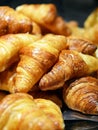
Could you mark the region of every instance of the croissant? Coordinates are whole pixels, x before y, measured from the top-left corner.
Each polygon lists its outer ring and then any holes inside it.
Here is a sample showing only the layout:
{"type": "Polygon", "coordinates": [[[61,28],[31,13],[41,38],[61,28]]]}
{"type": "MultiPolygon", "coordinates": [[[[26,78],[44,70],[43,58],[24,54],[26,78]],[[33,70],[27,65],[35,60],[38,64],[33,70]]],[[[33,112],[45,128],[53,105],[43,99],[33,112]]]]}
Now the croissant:
{"type": "Polygon", "coordinates": [[[12,8],[8,6],[1,6],[0,9],[0,35],[2,35],[12,33],[16,34],[17,33],[24,33],[28,32],[31,33],[33,28],[32,23],[30,19],[24,15],[16,11],[12,8]]]}
{"type": "Polygon", "coordinates": [[[22,4],[24,5],[20,5],[16,7],[16,11],[22,13],[27,16],[29,17],[37,23],[49,23],[53,22],[57,15],[57,10],[55,5],[53,4],[22,4]],[[28,10],[25,10],[26,9],[28,10]]]}
{"type": "Polygon", "coordinates": [[[78,79],[71,83],[68,87],[64,87],[63,90],[63,98],[66,105],[71,109],[87,114],[98,115],[98,79],[95,78],[90,76],[86,76],[88,77],[83,77],[79,79],[78,79]]]}
{"type": "Polygon", "coordinates": [[[43,75],[52,67],[57,60],[60,52],[62,49],[66,48],[66,37],[64,36],[59,35],[55,35],[49,34],[50,35],[42,38],[43,39],[38,40],[32,44],[28,44],[30,45],[23,47],[25,48],[20,49],[19,56],[20,54],[20,60],[17,66],[16,71],[16,75],[13,80],[14,84],[11,88],[10,92],[12,93],[17,92],[26,92],[30,91],[30,90],[39,80],[42,76],[43,75]],[[51,41],[52,38],[52,43],[51,41]]]}
{"type": "Polygon", "coordinates": [[[84,27],[87,33],[87,37],[91,40],[96,44],[98,45],[98,8],[94,9],[91,13],[86,19],[84,22],[84,27]]]}
{"type": "Polygon", "coordinates": [[[96,8],[87,18],[84,22],[83,25],[84,23],[84,27],[75,26],[77,27],[73,26],[70,27],[72,28],[70,28],[72,32],[71,34],[75,36],[79,36],[80,37],[85,38],[91,41],[96,45],[98,46],[98,8],[96,8]]]}
{"type": "Polygon", "coordinates": [[[84,54],[76,51],[70,50],[62,50],[62,52],[60,54],[59,59],[50,71],[44,75],[43,76],[40,80],[39,82],[39,86],[41,90],[52,90],[57,89],[63,86],[66,80],[67,82],[70,79],[77,78],[83,76],[88,75],[98,70],[98,59],[90,55],[84,54]]]}
{"type": "Polygon", "coordinates": [[[86,37],[90,40],[96,45],[98,46],[98,24],[96,24],[96,25],[90,28],[84,30],[86,31],[84,33],[85,37],[86,37]],[[86,34],[87,34],[87,35],[86,36],[86,34]]]}
{"type": "Polygon", "coordinates": [[[18,61],[19,59],[18,53],[19,51],[22,47],[32,43],[37,40],[41,38],[41,36],[39,35],[36,36],[36,35],[29,34],[25,33],[22,33],[18,34],[8,34],[0,37],[0,72],[4,71],[5,69],[9,67],[12,63],[18,61]]]}
{"type": "Polygon", "coordinates": [[[29,94],[23,93],[17,93],[13,94],[10,94],[5,97],[0,103],[0,130],[5,130],[3,129],[12,130],[18,130],[16,129],[23,130],[64,130],[64,123],[61,111],[59,107],[56,104],[49,100],[43,99],[35,99],[31,96],[29,94]]]}
{"type": "Polygon", "coordinates": [[[50,4],[50,3],[48,4],[24,4],[16,7],[16,11],[22,13],[28,17],[33,21],[39,24],[41,28],[42,32],[42,34],[51,33],[62,35],[63,35],[67,36],[71,34],[71,32],[67,24],[64,19],[60,16],[58,16],[58,14],[56,6],[54,4],[50,4]],[[26,9],[28,10],[25,10],[26,9]]]}
{"type": "Polygon", "coordinates": [[[85,29],[90,28],[92,27],[96,25],[94,24],[98,24],[98,8],[97,8],[93,10],[88,16],[84,22],[84,28],[87,28],[85,29]]]}
{"type": "Polygon", "coordinates": [[[95,52],[97,48],[97,47],[94,43],[89,40],[86,40],[82,38],[70,36],[67,38],[68,49],[71,50],[75,50],[81,52],[85,54],[93,55],[95,52]]]}

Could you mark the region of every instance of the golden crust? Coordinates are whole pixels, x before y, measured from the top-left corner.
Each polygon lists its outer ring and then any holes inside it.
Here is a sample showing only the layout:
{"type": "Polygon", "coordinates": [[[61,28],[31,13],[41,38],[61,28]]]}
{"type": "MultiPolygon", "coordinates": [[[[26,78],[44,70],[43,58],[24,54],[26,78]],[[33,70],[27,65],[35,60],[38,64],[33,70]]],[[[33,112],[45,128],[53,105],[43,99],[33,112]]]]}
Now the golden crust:
{"type": "Polygon", "coordinates": [[[1,6],[0,9],[0,23],[1,21],[0,28],[0,35],[2,35],[12,33],[16,34],[17,33],[24,33],[28,32],[31,33],[33,28],[32,23],[29,18],[24,15],[17,12],[12,8],[8,6],[1,6]]]}
{"type": "Polygon", "coordinates": [[[0,123],[1,121],[0,129],[4,129],[4,128],[12,130],[22,129],[29,130],[47,130],[45,129],[50,130],[50,129],[57,130],[57,129],[62,130],[64,129],[64,124],[62,115],[61,111],[57,105],[56,104],[49,100],[43,99],[33,99],[33,97],[28,94],[24,93],[18,93],[16,94],[10,94],[3,99],[0,103],[0,123]]]}
{"type": "Polygon", "coordinates": [[[71,31],[67,24],[63,18],[64,17],[58,16],[58,15],[56,6],[53,4],[25,4],[18,6],[16,9],[16,11],[21,13],[25,15],[31,19],[33,21],[39,24],[41,28],[42,32],[42,34],[52,33],[56,34],[63,35],[67,36],[71,34],[71,31]],[[27,10],[24,9],[26,8],[27,10]],[[35,13],[32,13],[33,12],[35,13]]]}
{"type": "Polygon", "coordinates": [[[57,16],[57,12],[56,8],[54,4],[25,4],[18,6],[16,9],[16,11],[24,14],[29,17],[29,18],[33,20],[37,23],[49,23],[53,22],[56,16],[57,16]],[[25,9],[26,7],[27,11],[25,9]]]}
{"type": "Polygon", "coordinates": [[[98,108],[97,110],[98,106],[98,80],[95,78],[89,76],[87,77],[83,77],[79,79],[78,79],[73,82],[67,87],[65,87],[63,91],[63,95],[64,101],[70,109],[79,111],[83,113],[88,114],[98,115],[98,108]],[[72,98],[73,97],[75,98],[72,98]]]}

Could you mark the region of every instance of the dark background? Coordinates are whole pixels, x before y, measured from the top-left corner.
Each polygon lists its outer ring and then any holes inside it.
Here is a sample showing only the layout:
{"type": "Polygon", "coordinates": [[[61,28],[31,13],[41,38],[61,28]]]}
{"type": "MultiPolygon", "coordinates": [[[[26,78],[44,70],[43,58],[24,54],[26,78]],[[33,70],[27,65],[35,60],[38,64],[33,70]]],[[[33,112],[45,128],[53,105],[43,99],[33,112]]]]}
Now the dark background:
{"type": "Polygon", "coordinates": [[[54,3],[56,6],[58,10],[58,13],[62,16],[63,16],[66,21],[75,20],[77,20],[79,22],[79,26],[83,26],[83,23],[87,17],[98,5],[98,0],[0,0],[0,6],[5,5],[11,6],[11,7],[15,8],[19,5],[26,3],[30,4],[31,3],[35,4],[38,3],[54,3]]]}

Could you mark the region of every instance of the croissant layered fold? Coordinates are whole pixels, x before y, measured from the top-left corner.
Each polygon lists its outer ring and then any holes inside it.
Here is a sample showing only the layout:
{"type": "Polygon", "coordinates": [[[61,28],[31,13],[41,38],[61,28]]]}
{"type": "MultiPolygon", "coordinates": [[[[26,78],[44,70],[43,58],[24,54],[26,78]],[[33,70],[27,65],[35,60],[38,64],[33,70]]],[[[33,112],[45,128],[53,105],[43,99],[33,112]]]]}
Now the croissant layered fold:
{"type": "Polygon", "coordinates": [[[62,52],[60,54],[58,62],[56,62],[56,63],[50,71],[51,72],[46,73],[40,80],[39,82],[39,86],[41,90],[52,90],[57,89],[63,87],[64,83],[69,80],[73,78],[78,78],[83,76],[88,75],[98,70],[98,59],[92,56],[85,54],[75,51],[71,50],[62,50],[62,52]]]}
{"type": "Polygon", "coordinates": [[[63,95],[64,101],[70,109],[74,110],[79,111],[86,114],[98,115],[98,79],[95,78],[90,76],[86,76],[88,77],[83,77],[79,79],[78,79],[73,82],[68,86],[63,88],[63,95]]]}
{"type": "Polygon", "coordinates": [[[33,97],[28,94],[24,93],[16,93],[14,94],[10,94],[5,97],[0,103],[0,128],[1,130],[5,129],[10,130],[30,130],[51,130],[64,130],[64,124],[62,114],[60,109],[56,104],[49,100],[43,99],[33,99],[33,97]]]}

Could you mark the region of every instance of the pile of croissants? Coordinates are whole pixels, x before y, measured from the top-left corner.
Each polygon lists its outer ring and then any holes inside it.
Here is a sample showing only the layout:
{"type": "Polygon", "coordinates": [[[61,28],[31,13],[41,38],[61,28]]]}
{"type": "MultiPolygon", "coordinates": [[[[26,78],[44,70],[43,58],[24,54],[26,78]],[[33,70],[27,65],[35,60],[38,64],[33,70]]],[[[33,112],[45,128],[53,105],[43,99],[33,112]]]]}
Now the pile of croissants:
{"type": "Polygon", "coordinates": [[[64,130],[66,125],[64,122],[62,112],[62,107],[65,106],[72,110],[80,112],[84,114],[98,115],[98,9],[95,9],[88,17],[85,21],[83,27],[79,27],[78,22],[74,20],[70,21],[66,21],[60,16],[58,14],[56,6],[51,3],[49,4],[24,4],[19,6],[14,9],[8,6],[0,6],[0,130],[64,130]]]}

